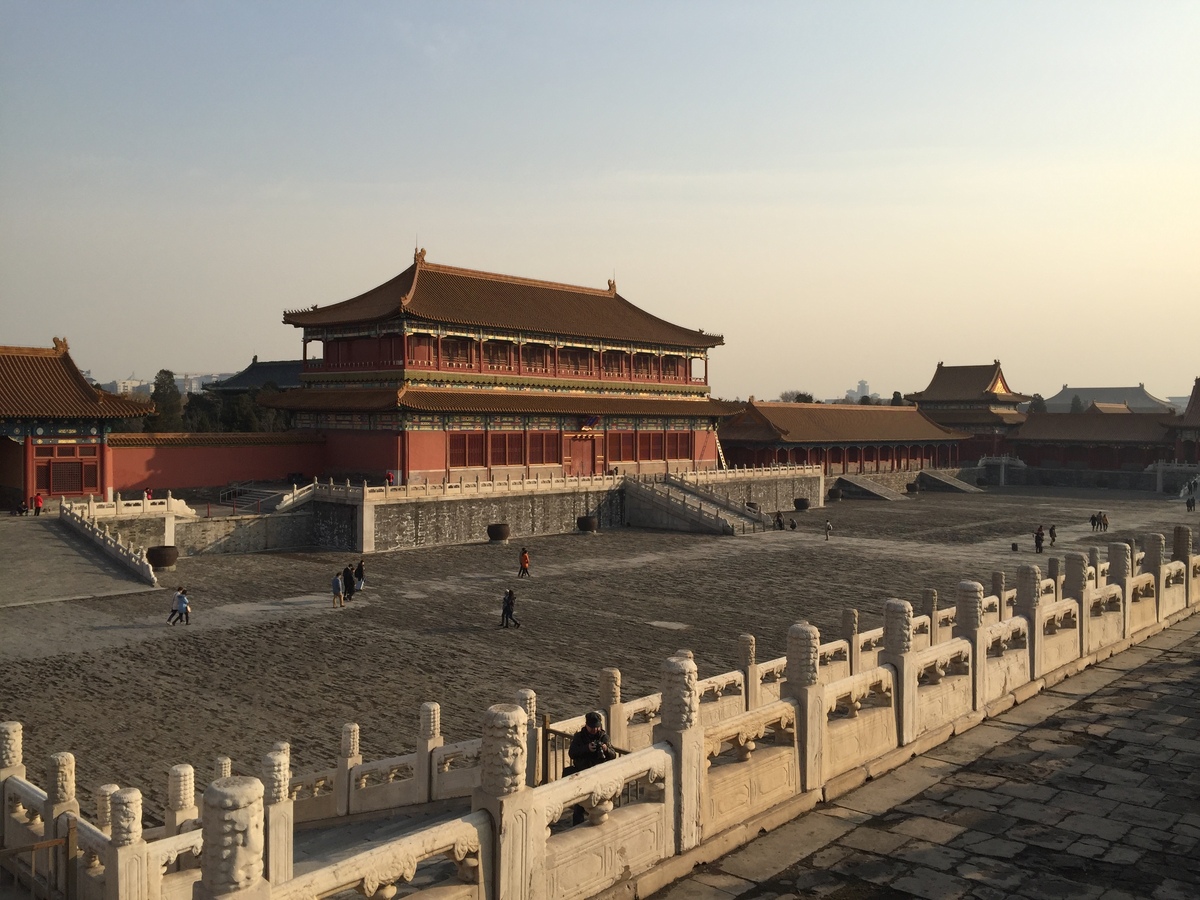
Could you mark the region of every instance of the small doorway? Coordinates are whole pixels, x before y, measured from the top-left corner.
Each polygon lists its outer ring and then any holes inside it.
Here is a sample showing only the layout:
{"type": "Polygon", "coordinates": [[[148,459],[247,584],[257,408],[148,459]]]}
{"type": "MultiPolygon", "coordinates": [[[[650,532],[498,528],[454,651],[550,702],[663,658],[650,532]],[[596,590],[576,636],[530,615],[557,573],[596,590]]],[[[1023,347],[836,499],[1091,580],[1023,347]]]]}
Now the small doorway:
{"type": "Polygon", "coordinates": [[[569,446],[570,458],[570,467],[569,474],[573,476],[589,476],[595,474],[595,438],[571,438],[569,446]]]}

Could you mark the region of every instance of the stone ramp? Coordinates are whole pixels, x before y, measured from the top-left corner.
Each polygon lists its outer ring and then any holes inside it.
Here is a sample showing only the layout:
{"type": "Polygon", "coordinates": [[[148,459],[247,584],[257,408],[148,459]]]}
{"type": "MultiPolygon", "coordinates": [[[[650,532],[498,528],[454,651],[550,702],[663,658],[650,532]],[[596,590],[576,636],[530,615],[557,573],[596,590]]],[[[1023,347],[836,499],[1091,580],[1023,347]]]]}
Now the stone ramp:
{"type": "Polygon", "coordinates": [[[772,518],[759,510],[734,501],[720,495],[710,486],[696,484],[674,476],[667,476],[667,485],[672,489],[695,498],[697,503],[717,508],[737,534],[756,533],[772,530],[773,526],[772,518]]]}
{"type": "Polygon", "coordinates": [[[737,533],[730,521],[730,513],[714,504],[700,499],[691,493],[671,484],[642,482],[626,478],[624,486],[627,523],[634,527],[724,535],[731,535],[737,533]]]}
{"type": "Polygon", "coordinates": [[[0,607],[14,607],[47,602],[108,596],[156,590],[108,557],[99,549],[60,523],[56,514],[44,511],[42,516],[0,517],[0,570],[6,573],[13,589],[0,592],[0,607]]]}
{"type": "Polygon", "coordinates": [[[906,494],[896,491],[877,482],[872,481],[869,477],[858,475],[840,475],[837,480],[836,485],[842,488],[844,494],[854,498],[878,499],[890,501],[905,500],[909,499],[906,494]]]}
{"type": "Polygon", "coordinates": [[[923,489],[939,491],[947,491],[963,493],[984,493],[980,488],[949,475],[933,470],[923,470],[918,474],[917,479],[923,489]]]}

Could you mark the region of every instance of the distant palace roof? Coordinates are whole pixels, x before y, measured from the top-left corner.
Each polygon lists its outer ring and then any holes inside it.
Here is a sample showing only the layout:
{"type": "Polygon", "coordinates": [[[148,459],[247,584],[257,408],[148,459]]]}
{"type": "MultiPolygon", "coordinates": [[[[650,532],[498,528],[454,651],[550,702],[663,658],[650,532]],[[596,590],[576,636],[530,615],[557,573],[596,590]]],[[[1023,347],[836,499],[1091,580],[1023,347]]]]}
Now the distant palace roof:
{"type": "Polygon", "coordinates": [[[1074,397],[1078,395],[1084,409],[1092,403],[1107,404],[1126,404],[1133,413],[1153,412],[1168,413],[1176,412],[1174,406],[1166,401],[1149,394],[1142,383],[1135,387],[1092,387],[1074,388],[1064,384],[1062,390],[1046,400],[1046,412],[1070,412],[1074,397]]]}
{"type": "Polygon", "coordinates": [[[261,389],[267,384],[271,384],[280,389],[299,387],[301,383],[300,377],[304,364],[304,360],[265,361],[260,362],[255,355],[249,367],[226,379],[204,385],[204,391],[220,393],[238,393],[261,389]]]}
{"type": "Polygon", "coordinates": [[[260,394],[258,400],[261,405],[279,409],[312,411],[380,412],[402,410],[436,413],[587,415],[594,414],[693,417],[720,417],[732,415],[742,408],[742,404],[705,398],[692,400],[567,393],[563,392],[547,393],[528,391],[466,391],[414,388],[347,389],[329,388],[309,388],[274,394],[260,394]]]}
{"type": "Polygon", "coordinates": [[[1011,391],[1003,375],[999,360],[995,360],[992,365],[946,366],[940,361],[930,383],[924,391],[909,394],[904,397],[918,403],[967,401],[979,403],[992,402],[1012,404],[1030,401],[1032,397],[1011,391]]]}
{"type": "Polygon", "coordinates": [[[1176,417],[1159,413],[1131,413],[1120,415],[1046,412],[1029,414],[1025,422],[1008,437],[1016,442],[1108,444],[1160,444],[1167,441],[1169,429],[1177,425],[1176,417]]]}
{"type": "Polygon", "coordinates": [[[607,340],[695,347],[713,347],[723,344],[723,336],[680,327],[654,316],[628,302],[616,292],[615,282],[610,281],[608,289],[595,289],[426,263],[424,249],[415,254],[413,265],[389,281],[357,297],[328,306],[285,311],[283,322],[300,328],[376,323],[404,315],[455,325],[529,332],[552,333],[607,340]]]}
{"type": "Polygon", "coordinates": [[[914,407],[819,404],[750,401],[742,414],[720,428],[720,436],[723,441],[818,444],[873,443],[911,443],[915,444],[966,439],[970,436],[937,425],[914,407]]]}
{"type": "Polygon", "coordinates": [[[0,418],[116,419],[144,416],[154,411],[153,404],[133,400],[103,391],[88,383],[70,357],[66,339],[54,338],[52,348],[28,347],[0,347],[0,418]]]}

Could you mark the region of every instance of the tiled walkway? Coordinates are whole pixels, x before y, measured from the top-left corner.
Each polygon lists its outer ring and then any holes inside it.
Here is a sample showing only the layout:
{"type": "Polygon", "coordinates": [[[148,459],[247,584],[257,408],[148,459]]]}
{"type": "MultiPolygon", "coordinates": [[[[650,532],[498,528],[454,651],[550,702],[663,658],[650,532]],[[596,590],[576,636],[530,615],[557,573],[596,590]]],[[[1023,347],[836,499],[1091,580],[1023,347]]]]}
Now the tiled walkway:
{"type": "Polygon", "coordinates": [[[766,835],[656,895],[663,900],[711,900],[819,897],[835,899],[892,897],[1069,900],[1200,899],[1200,616],[1196,616],[967,732],[889,774],[766,835]]]}

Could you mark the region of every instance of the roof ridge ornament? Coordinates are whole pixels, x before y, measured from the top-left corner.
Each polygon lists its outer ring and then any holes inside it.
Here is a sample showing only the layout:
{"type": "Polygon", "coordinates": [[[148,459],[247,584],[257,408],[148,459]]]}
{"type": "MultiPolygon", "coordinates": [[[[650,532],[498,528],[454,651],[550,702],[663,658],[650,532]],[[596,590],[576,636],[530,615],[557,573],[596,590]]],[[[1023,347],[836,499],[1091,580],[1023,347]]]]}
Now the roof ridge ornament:
{"type": "Polygon", "coordinates": [[[419,265],[425,263],[426,251],[423,247],[414,251],[414,263],[419,265]]]}
{"type": "Polygon", "coordinates": [[[56,352],[65,353],[69,351],[69,346],[66,338],[52,337],[53,345],[56,352]]]}
{"type": "Polygon", "coordinates": [[[611,278],[613,279],[608,279],[608,288],[609,292],[615,294],[616,292],[616,283],[615,278],[611,278]]]}

